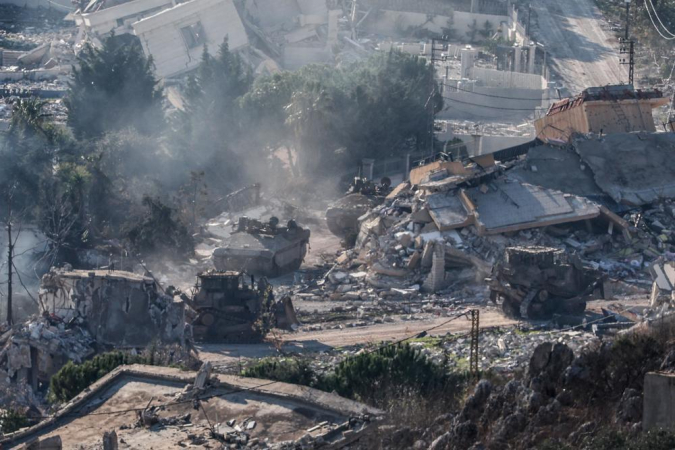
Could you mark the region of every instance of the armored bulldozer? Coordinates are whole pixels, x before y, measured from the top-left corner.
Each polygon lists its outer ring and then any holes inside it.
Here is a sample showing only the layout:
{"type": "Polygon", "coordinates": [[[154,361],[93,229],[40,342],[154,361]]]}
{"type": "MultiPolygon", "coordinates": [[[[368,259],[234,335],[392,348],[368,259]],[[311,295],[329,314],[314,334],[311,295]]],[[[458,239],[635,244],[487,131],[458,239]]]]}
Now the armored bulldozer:
{"type": "Polygon", "coordinates": [[[252,275],[248,281],[247,276],[241,272],[228,271],[224,272],[210,271],[198,275],[193,297],[185,299],[190,308],[187,317],[192,326],[195,340],[209,342],[253,342],[262,340],[271,328],[292,329],[299,325],[290,297],[285,297],[278,301],[275,300],[271,286],[264,277],[256,281],[252,275]]]}
{"type": "Polygon", "coordinates": [[[326,212],[326,219],[329,230],[335,235],[342,238],[354,235],[358,232],[358,218],[374,207],[382,203],[391,189],[391,180],[385,176],[378,185],[364,178],[356,176],[345,196],[339,199],[329,206],[326,212]]]}
{"type": "Polygon", "coordinates": [[[508,317],[527,319],[550,319],[554,314],[571,315],[582,315],[586,307],[586,301],[597,288],[602,288],[603,278],[599,272],[583,265],[579,257],[554,248],[532,246],[530,247],[510,247],[506,249],[503,258],[494,266],[491,278],[487,279],[491,292],[490,299],[497,304],[501,303],[504,312],[508,317]]]}
{"type": "Polygon", "coordinates": [[[238,220],[236,228],[225,246],[216,249],[213,254],[213,261],[216,268],[221,271],[244,271],[250,274],[271,277],[276,277],[297,270],[301,265],[306,255],[309,243],[310,230],[301,227],[293,220],[289,220],[286,226],[279,226],[279,220],[275,217],[271,217],[268,222],[264,222],[246,217],[242,217],[238,220]]]}

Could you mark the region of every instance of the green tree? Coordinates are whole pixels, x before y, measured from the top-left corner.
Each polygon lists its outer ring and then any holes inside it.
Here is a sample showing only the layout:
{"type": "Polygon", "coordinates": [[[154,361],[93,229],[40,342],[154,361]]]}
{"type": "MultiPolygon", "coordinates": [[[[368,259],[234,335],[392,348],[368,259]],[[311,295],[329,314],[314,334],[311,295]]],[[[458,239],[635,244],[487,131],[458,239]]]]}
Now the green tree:
{"type": "Polygon", "coordinates": [[[79,66],[73,68],[73,80],[69,84],[69,89],[65,102],[68,112],[68,123],[78,137],[98,137],[107,132],[131,127],[145,134],[151,134],[161,129],[164,123],[163,103],[163,93],[154,74],[152,60],[145,57],[141,47],[137,40],[128,41],[113,35],[105,39],[100,49],[88,45],[83,49],[78,58],[79,66]]]}
{"type": "Polygon", "coordinates": [[[0,412],[0,433],[7,434],[12,433],[22,428],[29,426],[29,422],[26,415],[14,409],[10,408],[0,412]]]}
{"type": "Polygon", "coordinates": [[[196,74],[189,79],[185,94],[186,101],[184,110],[176,113],[172,119],[171,145],[190,169],[205,173],[205,182],[213,188],[222,191],[234,188],[242,179],[242,157],[245,152],[241,145],[242,137],[248,129],[244,122],[239,101],[242,96],[248,92],[253,82],[252,74],[239,55],[231,52],[226,38],[220,47],[216,56],[211,56],[205,46],[200,66],[196,74]]]}
{"type": "Polygon", "coordinates": [[[332,125],[335,114],[333,99],[326,88],[317,83],[309,83],[304,89],[296,91],[292,96],[290,104],[286,107],[287,113],[287,123],[292,131],[295,139],[296,149],[301,153],[300,160],[301,164],[300,173],[305,174],[313,172],[318,166],[320,162],[326,164],[326,150],[330,149],[329,145],[332,125]]]}
{"type": "Polygon", "coordinates": [[[489,21],[487,19],[483,25],[483,29],[481,30],[480,31],[480,35],[485,39],[489,39],[493,36],[495,31],[494,30],[492,23],[489,21]]]}
{"type": "Polygon", "coordinates": [[[472,23],[468,25],[468,30],[465,35],[469,38],[469,42],[472,44],[476,42],[476,38],[479,32],[479,28],[477,24],[477,20],[475,18],[472,23]]]}

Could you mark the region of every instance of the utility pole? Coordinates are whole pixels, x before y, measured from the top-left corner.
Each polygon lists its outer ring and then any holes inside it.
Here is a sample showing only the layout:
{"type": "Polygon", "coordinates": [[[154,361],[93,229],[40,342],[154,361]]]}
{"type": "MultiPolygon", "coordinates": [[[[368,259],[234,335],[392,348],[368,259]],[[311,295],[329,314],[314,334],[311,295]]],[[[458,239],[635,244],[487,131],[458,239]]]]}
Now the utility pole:
{"type": "MultiPolygon", "coordinates": [[[[439,39],[432,37],[431,44],[431,48],[430,52],[432,69],[432,74],[430,90],[431,93],[427,105],[429,108],[429,124],[430,146],[430,156],[434,157],[435,133],[435,107],[434,98],[437,92],[435,83],[436,75],[436,62],[443,61],[442,54],[446,47],[448,40],[446,36],[444,36],[439,39]],[[441,55],[437,54],[440,50],[441,55]]],[[[447,79],[448,68],[446,62],[446,77],[447,79]]]]}
{"type": "Polygon", "coordinates": [[[526,31],[527,37],[529,40],[530,36],[530,32],[531,14],[531,3],[528,3],[528,11],[527,24],[526,31]]]}
{"type": "Polygon", "coordinates": [[[624,36],[620,41],[620,54],[624,55],[628,54],[628,61],[624,58],[620,58],[620,65],[628,65],[629,77],[628,83],[633,86],[634,82],[634,67],[635,63],[634,56],[634,40],[629,38],[630,9],[630,0],[624,0],[626,5],[625,22],[625,32],[624,36]]]}
{"type": "Polygon", "coordinates": [[[8,196],[8,217],[7,222],[8,244],[8,279],[7,302],[7,315],[6,313],[7,322],[10,327],[13,325],[12,304],[12,288],[13,278],[12,280],[13,272],[12,270],[13,266],[13,246],[14,248],[12,237],[12,202],[11,193],[8,196]]]}
{"type": "Polygon", "coordinates": [[[479,310],[475,309],[470,311],[471,326],[470,343],[470,373],[475,379],[477,381],[479,377],[478,363],[479,345],[479,310]]]}

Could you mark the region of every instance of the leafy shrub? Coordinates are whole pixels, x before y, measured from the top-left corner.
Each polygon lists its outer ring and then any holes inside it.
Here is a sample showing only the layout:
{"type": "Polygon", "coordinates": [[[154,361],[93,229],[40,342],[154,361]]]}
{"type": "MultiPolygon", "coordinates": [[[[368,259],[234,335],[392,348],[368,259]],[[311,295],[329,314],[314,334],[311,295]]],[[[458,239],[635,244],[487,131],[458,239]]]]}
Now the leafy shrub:
{"type": "Polygon", "coordinates": [[[464,379],[464,375],[448,373],[446,365],[436,365],[414,348],[406,344],[385,347],[371,353],[364,353],[339,364],[333,373],[323,378],[321,387],[325,390],[334,391],[341,395],[384,407],[387,399],[392,393],[406,391],[410,395],[418,394],[428,398],[439,396],[454,400],[464,379]]]}
{"type": "Polygon", "coordinates": [[[458,399],[465,376],[461,374],[449,374],[446,366],[434,364],[417,350],[407,345],[387,346],[371,353],[364,353],[343,361],[329,374],[318,374],[311,368],[306,360],[296,359],[286,359],[282,360],[266,359],[244,371],[243,376],[268,379],[309,386],[329,392],[335,392],[341,396],[361,401],[383,408],[387,408],[398,401],[414,399],[416,403],[427,399],[442,400],[446,406],[458,399]]]}
{"type": "Polygon", "coordinates": [[[23,413],[11,408],[0,412],[0,432],[4,434],[11,433],[20,429],[28,426],[29,424],[27,417],[23,413]]]}
{"type": "Polygon", "coordinates": [[[306,360],[300,359],[281,359],[267,358],[262,360],[255,365],[248,368],[243,371],[242,375],[246,377],[260,378],[307,386],[316,386],[317,376],[306,360]]]}
{"type": "Polygon", "coordinates": [[[632,436],[623,431],[613,430],[606,430],[593,437],[589,437],[583,444],[581,448],[585,450],[670,450],[675,448],[675,435],[671,432],[663,430],[653,430],[632,436]]]}
{"type": "Polygon", "coordinates": [[[146,363],[151,362],[145,357],[132,355],[119,352],[110,352],[96,356],[92,359],[81,364],[74,364],[71,360],[57,372],[50,380],[50,390],[48,399],[51,403],[60,402],[66,402],[70,400],[92,384],[119,366],[127,364],[146,363]]]}

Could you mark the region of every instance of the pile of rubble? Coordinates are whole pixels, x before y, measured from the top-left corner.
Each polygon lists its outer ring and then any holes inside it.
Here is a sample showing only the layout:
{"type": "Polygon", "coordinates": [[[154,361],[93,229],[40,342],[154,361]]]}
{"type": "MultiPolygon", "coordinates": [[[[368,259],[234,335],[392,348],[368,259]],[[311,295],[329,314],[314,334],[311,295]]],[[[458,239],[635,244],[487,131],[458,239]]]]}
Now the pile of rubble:
{"type": "Polygon", "coordinates": [[[0,336],[0,392],[0,404],[21,407],[33,407],[38,408],[41,402],[36,396],[40,386],[48,385],[51,377],[55,373],[69,360],[79,364],[95,353],[94,346],[95,342],[91,335],[82,327],[66,323],[52,315],[44,315],[6,329],[0,336]]]}
{"type": "MultiPolygon", "coordinates": [[[[311,286],[301,287],[298,297],[310,300],[376,301],[381,300],[419,300],[429,293],[447,294],[471,300],[471,293],[485,294],[485,279],[491,276],[496,263],[506,258],[506,249],[512,247],[557,249],[578,259],[574,264],[583,272],[596,271],[606,277],[602,283],[588,286],[601,289],[594,294],[604,298],[647,290],[653,282],[647,268],[657,261],[675,260],[675,204],[672,199],[655,199],[641,191],[645,182],[651,190],[664,183],[661,191],[668,193],[667,177],[660,173],[648,182],[641,176],[645,169],[636,163],[622,160],[623,165],[610,161],[606,151],[602,152],[582,141],[580,153],[595,162],[596,180],[586,180],[602,187],[592,192],[579,188],[580,192],[570,191],[550,173],[553,169],[542,162],[541,167],[535,167],[532,158],[516,163],[497,163],[491,155],[480,156],[466,162],[439,161],[411,170],[409,181],[401,184],[389,194],[383,204],[372,209],[359,219],[360,228],[355,247],[339,254],[324,279],[311,286]],[[631,170],[635,175],[623,188],[616,188],[619,178],[631,170]],[[523,174],[524,170],[536,176],[542,185],[530,184],[523,174]],[[618,202],[623,199],[632,200],[642,198],[642,204],[629,206],[618,202]]],[[[563,158],[568,150],[547,147],[547,158],[563,158]]],[[[580,284],[577,295],[590,295],[585,284],[580,284]]],[[[576,170],[586,177],[584,163],[576,163],[576,170]]]]}
{"type": "MultiPolygon", "coordinates": [[[[58,84],[62,91],[66,86],[66,75],[70,74],[71,67],[75,60],[74,43],[76,39],[76,29],[62,19],[64,14],[39,9],[33,10],[12,5],[0,5],[0,16],[10,18],[0,25],[0,80],[17,82],[23,80],[29,83],[38,83],[29,87],[33,89],[39,88],[39,83],[45,80],[59,80],[58,84]]],[[[2,96],[6,96],[8,90],[15,86],[3,86],[2,96]]]]}
{"type": "MultiPolygon", "coordinates": [[[[599,340],[594,334],[582,331],[534,331],[528,332],[515,329],[505,330],[492,330],[482,331],[479,338],[479,346],[482,350],[478,363],[480,371],[490,370],[497,373],[513,373],[519,370],[525,369],[532,353],[541,344],[552,340],[566,345],[575,351],[580,351],[599,340]]],[[[411,346],[418,349],[435,363],[446,363],[452,370],[468,370],[468,364],[470,355],[469,336],[454,336],[450,335],[443,338],[435,345],[425,342],[411,342],[411,346]]]]}

